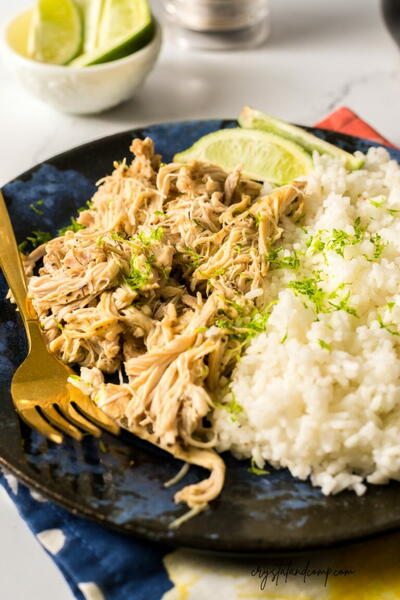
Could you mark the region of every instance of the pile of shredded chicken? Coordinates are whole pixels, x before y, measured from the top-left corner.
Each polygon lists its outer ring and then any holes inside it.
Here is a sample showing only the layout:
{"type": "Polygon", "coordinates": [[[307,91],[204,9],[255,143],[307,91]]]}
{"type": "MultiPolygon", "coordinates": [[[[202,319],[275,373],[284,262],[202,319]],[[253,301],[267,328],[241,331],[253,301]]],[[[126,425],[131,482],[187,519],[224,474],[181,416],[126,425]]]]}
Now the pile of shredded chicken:
{"type": "Polygon", "coordinates": [[[131,147],[135,157],[132,163],[116,163],[114,173],[99,182],[99,188],[86,210],[79,213],[79,231],[69,231],[37,249],[26,259],[30,296],[52,351],[67,363],[80,365],[82,374],[73,381],[110,416],[134,434],[160,447],[182,460],[209,469],[210,476],[199,483],[185,487],[175,495],[176,502],[184,502],[197,513],[219,494],[224,484],[225,464],[213,449],[215,439],[206,418],[212,409],[217,392],[227,388],[229,377],[250,335],[262,329],[267,309],[265,305],[269,248],[281,235],[280,219],[286,217],[298,218],[302,210],[303,181],[278,188],[268,195],[260,197],[261,184],[241,178],[239,168],[228,174],[216,166],[199,162],[162,164],[150,139],[135,139],[131,147]],[[119,384],[107,382],[104,375],[119,372],[119,384]]]}

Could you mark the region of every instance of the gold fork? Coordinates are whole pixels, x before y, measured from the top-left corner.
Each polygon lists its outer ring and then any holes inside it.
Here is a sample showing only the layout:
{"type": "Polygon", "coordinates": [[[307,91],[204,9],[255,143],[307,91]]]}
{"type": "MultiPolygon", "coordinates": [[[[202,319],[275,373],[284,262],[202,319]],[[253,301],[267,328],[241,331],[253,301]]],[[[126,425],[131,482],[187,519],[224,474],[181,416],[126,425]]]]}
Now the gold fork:
{"type": "Polygon", "coordinates": [[[27,357],[14,374],[11,386],[11,393],[14,405],[18,413],[28,425],[54,442],[61,443],[63,439],[63,432],[78,440],[82,438],[84,432],[99,437],[101,433],[100,427],[115,434],[119,434],[119,427],[108,417],[83,393],[66,380],[74,371],[48,351],[37,316],[27,294],[27,285],[21,258],[3,196],[0,191],[0,264],[25,326],[29,349],[27,357]]]}

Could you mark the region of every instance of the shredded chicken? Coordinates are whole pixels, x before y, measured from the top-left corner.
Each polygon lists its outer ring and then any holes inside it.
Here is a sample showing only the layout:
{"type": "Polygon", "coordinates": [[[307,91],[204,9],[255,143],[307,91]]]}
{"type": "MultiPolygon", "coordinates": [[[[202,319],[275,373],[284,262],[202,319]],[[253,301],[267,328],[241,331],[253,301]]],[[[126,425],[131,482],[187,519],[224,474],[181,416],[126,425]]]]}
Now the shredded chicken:
{"type": "Polygon", "coordinates": [[[199,483],[185,487],[175,495],[176,502],[184,502],[196,512],[218,496],[223,486],[225,465],[213,449],[215,441],[206,419],[214,405],[215,394],[227,385],[232,370],[251,335],[262,329],[266,314],[266,276],[269,266],[266,257],[271,244],[281,236],[280,220],[284,214],[296,218],[301,214],[304,182],[297,182],[277,189],[267,196],[259,197],[261,184],[241,178],[240,168],[228,174],[217,166],[200,162],[161,164],[150,139],[135,139],[131,148],[136,158],[130,163],[115,164],[115,172],[103,179],[87,210],[81,212],[77,221],[81,228],[54,239],[26,257],[29,292],[51,350],[65,362],[80,365],[82,374],[74,382],[108,414],[130,431],[188,463],[198,465],[210,471],[210,476],[199,483]],[[120,371],[122,367],[126,376],[117,385],[104,376],[120,371]]]}

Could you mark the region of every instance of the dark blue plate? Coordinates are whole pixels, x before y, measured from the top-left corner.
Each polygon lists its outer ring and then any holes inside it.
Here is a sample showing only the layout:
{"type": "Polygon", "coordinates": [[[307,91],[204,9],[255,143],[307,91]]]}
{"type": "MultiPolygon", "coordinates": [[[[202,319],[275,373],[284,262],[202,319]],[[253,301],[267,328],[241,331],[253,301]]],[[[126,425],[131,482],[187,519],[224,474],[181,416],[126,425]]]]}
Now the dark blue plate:
{"type": "MultiPolygon", "coordinates": [[[[226,484],[221,495],[208,510],[175,530],[168,529],[168,524],[187,509],[173,502],[174,489],[165,489],[162,484],[176,474],[181,464],[169,455],[125,432],[118,438],[104,433],[102,442],[87,436],[81,444],[68,439],[60,446],[50,443],[20,422],[13,409],[9,389],[13,372],[25,356],[26,346],[23,328],[13,308],[5,299],[6,285],[2,278],[0,285],[0,461],[23,481],[76,514],[93,519],[122,532],[170,544],[221,552],[252,553],[290,552],[334,545],[397,529],[400,525],[400,484],[394,482],[384,486],[371,486],[362,498],[349,491],[332,497],[325,497],[307,481],[303,482],[292,477],[287,470],[272,470],[268,476],[258,476],[248,473],[248,463],[226,456],[227,468],[226,484]]],[[[112,170],[112,162],[130,155],[128,149],[133,137],[151,136],[164,160],[169,161],[175,153],[189,146],[202,135],[223,127],[236,126],[234,121],[207,120],[164,124],[126,132],[89,143],[58,156],[26,172],[3,189],[19,242],[36,229],[55,233],[91,197],[98,179],[112,170]]],[[[373,144],[364,140],[321,130],[313,129],[316,134],[350,151],[365,150],[373,144]]],[[[183,483],[194,482],[205,476],[205,472],[193,467],[183,483]]],[[[389,150],[395,159],[400,160],[400,152],[389,150]]]]}

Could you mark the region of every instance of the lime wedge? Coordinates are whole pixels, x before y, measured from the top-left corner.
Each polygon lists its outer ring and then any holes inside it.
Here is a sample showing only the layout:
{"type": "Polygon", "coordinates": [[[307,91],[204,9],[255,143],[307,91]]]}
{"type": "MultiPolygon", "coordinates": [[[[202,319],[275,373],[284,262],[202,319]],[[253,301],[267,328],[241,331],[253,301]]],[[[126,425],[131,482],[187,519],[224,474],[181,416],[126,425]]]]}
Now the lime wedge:
{"type": "Polygon", "coordinates": [[[241,164],[243,173],[248,178],[261,181],[269,181],[280,186],[306,174],[313,167],[312,158],[302,147],[289,140],[270,133],[248,129],[234,128],[216,131],[201,138],[190,148],[176,155],[173,161],[180,162],[186,162],[196,160],[213,163],[229,171],[241,164]]]}
{"type": "Polygon", "coordinates": [[[75,0],[81,12],[84,28],[84,37],[83,52],[86,53],[96,50],[97,46],[98,33],[100,25],[104,4],[104,0],[75,0]]]}
{"type": "Polygon", "coordinates": [[[154,26],[150,7],[147,0],[103,0],[103,4],[91,13],[89,13],[89,19],[93,19],[93,25],[88,25],[93,31],[97,30],[97,35],[95,41],[95,46],[71,62],[71,66],[88,66],[107,62],[128,56],[146,45],[152,39],[154,32],[154,26]],[[96,20],[99,25],[96,27],[96,20]]]}
{"type": "Polygon", "coordinates": [[[78,6],[71,0],[37,0],[33,13],[28,42],[28,56],[37,61],[59,65],[63,65],[67,63],[80,53],[82,42],[82,24],[78,6]]]}
{"type": "Polygon", "coordinates": [[[315,150],[321,154],[327,154],[341,158],[348,169],[353,170],[361,168],[364,162],[362,158],[356,157],[340,148],[329,143],[298,127],[259,111],[246,106],[243,109],[238,119],[238,121],[241,127],[265,131],[281,136],[298,144],[311,153],[315,150]]]}

